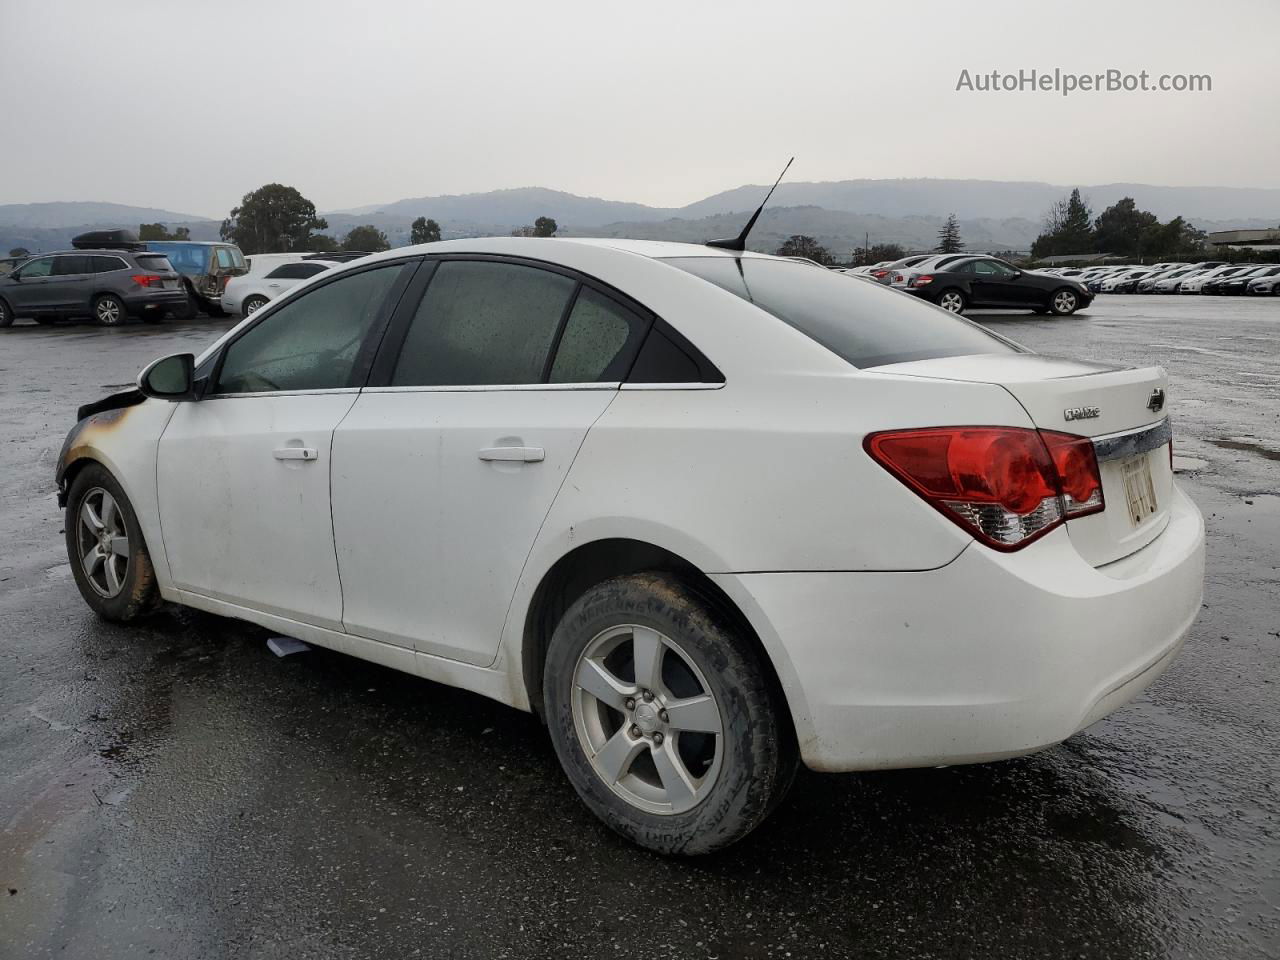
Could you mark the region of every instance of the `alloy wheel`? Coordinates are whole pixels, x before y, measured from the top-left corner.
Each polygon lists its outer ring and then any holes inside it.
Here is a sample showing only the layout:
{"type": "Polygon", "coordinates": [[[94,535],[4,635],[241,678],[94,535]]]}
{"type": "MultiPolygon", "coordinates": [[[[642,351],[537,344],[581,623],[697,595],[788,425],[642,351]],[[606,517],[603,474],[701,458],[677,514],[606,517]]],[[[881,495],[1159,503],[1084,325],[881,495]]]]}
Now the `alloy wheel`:
{"type": "Polygon", "coordinates": [[[704,675],[675,640],[650,627],[628,624],[611,627],[594,637],[585,647],[574,670],[572,704],[574,724],[580,744],[595,773],[614,793],[639,810],[666,815],[684,813],[705,799],[715,783],[723,760],[725,722],[719,705],[704,675]]]}
{"type": "Polygon", "coordinates": [[[942,295],[939,301],[939,305],[944,309],[950,312],[959,313],[963,310],[963,299],[959,293],[953,292],[947,292],[942,295]]]}
{"type": "Polygon", "coordinates": [[[95,313],[97,318],[102,324],[113,325],[120,322],[122,312],[120,303],[112,298],[103,298],[96,304],[95,313]]]}
{"type": "Polygon", "coordinates": [[[78,553],[85,578],[100,595],[110,599],[120,593],[127,577],[131,551],[123,514],[111,493],[103,488],[95,487],[88,491],[82,500],[78,518],[77,535],[78,553]]]}
{"type": "Polygon", "coordinates": [[[1077,302],[1075,294],[1068,291],[1060,291],[1054,298],[1054,306],[1056,311],[1064,314],[1072,312],[1075,308],[1077,302]]]}
{"type": "Polygon", "coordinates": [[[267,301],[257,298],[251,298],[245,303],[244,315],[248,316],[265,306],[267,301]]]}

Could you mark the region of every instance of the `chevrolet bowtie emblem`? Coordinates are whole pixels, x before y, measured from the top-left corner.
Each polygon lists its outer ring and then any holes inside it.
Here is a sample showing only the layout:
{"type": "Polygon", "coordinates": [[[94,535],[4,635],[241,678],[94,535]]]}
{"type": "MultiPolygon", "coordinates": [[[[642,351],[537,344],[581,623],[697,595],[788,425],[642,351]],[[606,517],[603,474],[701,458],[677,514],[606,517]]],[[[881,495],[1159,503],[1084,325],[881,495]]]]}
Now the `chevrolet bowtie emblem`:
{"type": "Polygon", "coordinates": [[[1163,408],[1165,401],[1165,395],[1164,390],[1158,388],[1152,392],[1146,405],[1149,410],[1154,413],[1158,413],[1163,408]]]}

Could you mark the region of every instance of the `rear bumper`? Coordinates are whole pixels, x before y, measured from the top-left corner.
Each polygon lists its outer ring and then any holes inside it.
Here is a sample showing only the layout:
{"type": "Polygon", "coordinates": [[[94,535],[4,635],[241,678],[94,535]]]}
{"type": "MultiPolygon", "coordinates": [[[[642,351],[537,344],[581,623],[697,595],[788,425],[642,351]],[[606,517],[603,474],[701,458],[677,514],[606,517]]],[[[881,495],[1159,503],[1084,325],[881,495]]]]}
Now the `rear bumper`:
{"type": "Polygon", "coordinates": [[[184,305],[186,301],[186,293],[183,287],[172,290],[143,290],[139,292],[126,295],[122,297],[127,309],[131,313],[139,313],[149,309],[169,310],[178,308],[184,305]]]}
{"type": "Polygon", "coordinates": [[[1176,488],[1168,526],[1152,543],[1128,557],[1097,569],[1085,563],[1062,528],[1016,554],[1001,554],[973,544],[947,566],[931,571],[870,573],[776,573],[721,575],[715,579],[741,604],[779,664],[806,764],[814,769],[832,771],[940,765],[984,761],[1030,753],[1063,740],[1122,706],[1157,678],[1178,652],[1202,605],[1205,525],[1197,508],[1176,488]]]}

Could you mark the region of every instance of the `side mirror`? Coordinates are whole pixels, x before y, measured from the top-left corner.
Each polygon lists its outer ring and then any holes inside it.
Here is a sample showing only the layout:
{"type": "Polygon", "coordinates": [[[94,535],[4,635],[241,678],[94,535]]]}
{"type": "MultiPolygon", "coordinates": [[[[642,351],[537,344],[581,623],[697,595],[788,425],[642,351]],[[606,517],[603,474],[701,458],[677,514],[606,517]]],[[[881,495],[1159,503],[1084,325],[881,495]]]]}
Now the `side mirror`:
{"type": "Polygon", "coordinates": [[[138,387],[144,395],[151,398],[175,401],[193,400],[197,399],[194,382],[194,357],[190,352],[161,358],[148,365],[140,374],[138,380],[138,387]]]}

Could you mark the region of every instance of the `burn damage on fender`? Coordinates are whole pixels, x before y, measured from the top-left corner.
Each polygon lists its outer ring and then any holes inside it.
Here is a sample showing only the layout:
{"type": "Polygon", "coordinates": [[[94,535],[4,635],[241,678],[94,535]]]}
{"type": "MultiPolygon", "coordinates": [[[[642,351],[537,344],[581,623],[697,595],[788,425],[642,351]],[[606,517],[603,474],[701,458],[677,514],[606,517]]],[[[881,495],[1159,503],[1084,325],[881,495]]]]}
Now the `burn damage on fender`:
{"type": "Polygon", "coordinates": [[[110,395],[95,402],[78,407],[76,424],[69,432],[58,456],[55,478],[58,489],[58,506],[65,506],[67,491],[64,481],[68,467],[80,457],[77,451],[86,432],[113,429],[125,419],[130,408],[142,402],[146,397],[136,388],[110,395]]]}

